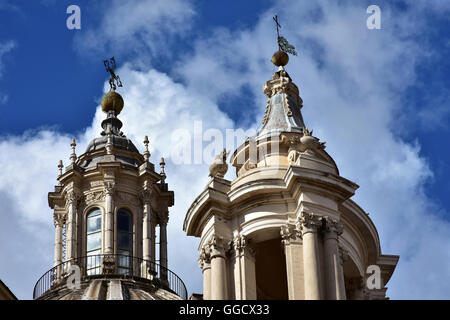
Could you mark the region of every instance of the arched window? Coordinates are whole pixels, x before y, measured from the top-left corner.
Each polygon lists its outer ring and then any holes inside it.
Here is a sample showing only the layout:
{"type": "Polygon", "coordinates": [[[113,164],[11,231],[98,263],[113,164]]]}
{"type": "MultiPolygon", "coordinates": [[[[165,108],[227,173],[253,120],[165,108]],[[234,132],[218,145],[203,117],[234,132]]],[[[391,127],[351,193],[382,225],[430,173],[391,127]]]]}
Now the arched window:
{"type": "Polygon", "coordinates": [[[101,233],[102,218],[100,209],[96,209],[87,214],[86,229],[86,243],[87,267],[87,272],[89,275],[94,274],[99,274],[100,270],[101,238],[102,240],[101,233]]]}
{"type": "Polygon", "coordinates": [[[119,257],[118,260],[118,270],[120,274],[131,274],[132,265],[133,247],[133,223],[132,214],[128,210],[124,209],[119,209],[117,216],[117,245],[119,257]]]}

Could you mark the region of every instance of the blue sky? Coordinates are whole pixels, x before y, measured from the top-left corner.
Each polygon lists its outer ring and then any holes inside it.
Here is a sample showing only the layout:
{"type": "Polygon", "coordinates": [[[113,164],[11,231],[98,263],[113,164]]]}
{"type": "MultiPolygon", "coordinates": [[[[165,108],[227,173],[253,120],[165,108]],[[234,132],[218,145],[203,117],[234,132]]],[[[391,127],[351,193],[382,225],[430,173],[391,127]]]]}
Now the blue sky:
{"type": "Polygon", "coordinates": [[[181,1],[10,1],[0,0],[0,169],[0,202],[6,211],[0,215],[0,254],[0,278],[21,298],[31,298],[34,281],[53,264],[53,221],[46,199],[55,181],[58,159],[68,160],[72,135],[79,141],[78,154],[82,152],[90,140],[99,134],[99,123],[103,117],[98,107],[108,76],[101,61],[115,55],[124,86],[121,90],[126,104],[122,115],[123,129],[142,151],[143,135],[149,134],[153,163],[161,155],[168,157],[168,181],[176,193],[176,207],[172,210],[169,231],[169,264],[187,283],[190,291],[201,291],[201,274],[197,266],[196,239],[186,240],[180,226],[190,202],[207,183],[207,163],[188,166],[171,164],[170,134],[180,126],[192,131],[192,122],[202,120],[205,128],[257,128],[264,113],[265,99],[261,88],[275,70],[269,60],[276,47],[272,15],[278,13],[284,36],[297,47],[299,57],[292,57],[287,70],[299,87],[305,105],[303,113],[306,123],[327,146],[344,176],[360,185],[355,199],[370,215],[379,230],[383,253],[401,255],[399,266],[390,284],[388,294],[392,298],[449,298],[450,207],[449,131],[450,44],[448,16],[450,9],[449,1],[181,1]],[[75,3],[81,7],[81,30],[67,30],[66,7],[75,3]],[[381,7],[381,30],[367,30],[366,9],[372,3],[381,7]],[[187,248],[184,253],[174,252],[180,242],[187,248]],[[189,265],[183,270],[183,261],[192,261],[189,265]]]}

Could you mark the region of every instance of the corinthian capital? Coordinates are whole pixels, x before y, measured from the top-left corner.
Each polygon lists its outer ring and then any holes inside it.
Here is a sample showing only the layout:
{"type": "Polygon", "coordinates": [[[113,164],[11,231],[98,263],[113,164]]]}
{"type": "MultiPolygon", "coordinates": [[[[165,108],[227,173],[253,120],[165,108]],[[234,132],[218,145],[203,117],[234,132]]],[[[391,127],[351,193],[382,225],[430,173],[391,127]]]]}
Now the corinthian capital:
{"type": "Polygon", "coordinates": [[[248,254],[252,257],[255,253],[255,249],[250,246],[249,245],[249,241],[246,236],[241,235],[237,235],[232,241],[231,240],[229,246],[231,250],[234,250],[234,253],[237,255],[244,253],[248,254]]]}
{"type": "Polygon", "coordinates": [[[302,238],[301,231],[296,228],[295,226],[290,224],[286,224],[286,225],[281,226],[280,233],[282,239],[282,243],[285,245],[289,245],[294,242],[301,242],[302,238]]]}
{"type": "Polygon", "coordinates": [[[64,225],[65,221],[65,215],[58,213],[54,213],[54,226],[57,227],[62,227],[64,225]]]}
{"type": "Polygon", "coordinates": [[[336,237],[342,234],[343,232],[344,227],[343,224],[336,220],[331,218],[332,217],[325,217],[325,235],[336,237]]]}
{"type": "Polygon", "coordinates": [[[216,234],[214,234],[211,238],[209,242],[209,246],[211,255],[211,259],[217,256],[220,256],[225,257],[225,254],[227,250],[228,246],[224,238],[216,234]]]}
{"type": "Polygon", "coordinates": [[[66,204],[66,206],[71,205],[73,205],[78,206],[78,205],[82,198],[82,195],[79,193],[73,190],[71,190],[65,194],[66,204]]]}
{"type": "Polygon", "coordinates": [[[144,189],[140,191],[139,196],[140,199],[143,204],[149,204],[153,193],[153,190],[149,188],[148,189],[144,189]]]}
{"type": "Polygon", "coordinates": [[[301,226],[302,234],[304,234],[308,232],[317,232],[318,230],[322,225],[323,217],[317,215],[312,213],[303,212],[299,220],[300,226],[301,226]]]}
{"type": "Polygon", "coordinates": [[[202,247],[198,261],[199,263],[199,267],[203,269],[206,265],[210,263],[211,258],[211,254],[209,245],[208,244],[202,247]]]}
{"type": "Polygon", "coordinates": [[[115,183],[111,181],[105,181],[104,184],[104,189],[106,194],[109,195],[113,195],[114,191],[115,183]]]}

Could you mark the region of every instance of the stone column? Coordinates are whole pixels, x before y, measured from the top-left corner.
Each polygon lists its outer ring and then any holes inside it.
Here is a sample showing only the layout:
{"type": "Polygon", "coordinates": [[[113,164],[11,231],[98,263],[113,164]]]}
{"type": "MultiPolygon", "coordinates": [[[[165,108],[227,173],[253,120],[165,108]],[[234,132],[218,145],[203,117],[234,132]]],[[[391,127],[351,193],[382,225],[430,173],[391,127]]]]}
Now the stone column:
{"type": "Polygon", "coordinates": [[[143,205],[143,260],[153,261],[154,257],[152,256],[151,247],[152,247],[151,242],[152,234],[151,236],[152,230],[152,215],[150,202],[151,192],[149,189],[141,191],[141,197],[143,205]]]}
{"type": "Polygon", "coordinates": [[[199,258],[199,265],[201,269],[202,267],[203,279],[203,300],[211,300],[211,266],[210,255],[208,246],[202,247],[202,251],[199,258]]]}
{"type": "Polygon", "coordinates": [[[213,284],[211,287],[211,300],[225,300],[228,298],[226,262],[225,249],[225,243],[223,238],[214,234],[210,242],[211,258],[211,283],[213,284]]]}
{"type": "Polygon", "coordinates": [[[341,300],[345,299],[345,290],[340,282],[340,278],[343,277],[338,244],[338,237],[343,231],[343,225],[334,220],[329,217],[325,218],[326,221],[324,237],[324,249],[326,292],[326,299],[331,300],[341,300]]]}
{"type": "Polygon", "coordinates": [[[109,181],[104,183],[105,193],[105,235],[104,254],[114,254],[114,195],[114,182],[109,181]]]}
{"type": "Polygon", "coordinates": [[[155,230],[156,226],[156,216],[154,212],[152,211],[151,210],[150,223],[150,255],[154,263],[156,260],[156,234],[155,230]]]}
{"type": "Polygon", "coordinates": [[[151,210],[151,206],[150,202],[152,193],[152,189],[146,188],[140,192],[140,198],[142,202],[143,207],[142,240],[142,254],[143,260],[141,272],[143,277],[146,278],[151,279],[153,274],[155,270],[155,266],[153,263],[155,259],[154,256],[154,251],[152,251],[154,239],[153,218],[153,214],[151,210]]]}
{"type": "Polygon", "coordinates": [[[167,268],[168,264],[167,259],[167,234],[166,230],[167,226],[167,222],[163,221],[160,224],[160,253],[159,258],[160,256],[161,273],[161,277],[163,280],[167,280],[167,268]]]}
{"type": "Polygon", "coordinates": [[[305,297],[305,290],[303,260],[303,242],[301,236],[301,231],[300,231],[292,225],[285,225],[281,227],[280,232],[285,251],[286,263],[286,269],[289,300],[303,300],[305,297]]]}
{"type": "Polygon", "coordinates": [[[245,236],[237,236],[233,241],[234,263],[235,299],[238,300],[257,300],[257,295],[256,285],[255,254],[254,249],[249,246],[248,241],[245,236]]]}
{"type": "Polygon", "coordinates": [[[321,287],[319,269],[319,261],[318,230],[322,224],[321,218],[314,214],[303,212],[300,221],[302,227],[303,249],[304,274],[305,286],[305,299],[310,300],[318,300],[322,299],[321,292],[321,287]]]}
{"type": "Polygon", "coordinates": [[[56,266],[62,263],[63,243],[62,244],[63,238],[63,234],[62,234],[64,222],[64,218],[62,215],[54,213],[54,218],[55,234],[54,255],[54,266],[56,266]]]}
{"type": "Polygon", "coordinates": [[[77,226],[76,224],[77,206],[80,196],[75,192],[71,191],[66,194],[67,217],[66,228],[66,262],[77,257],[77,226]]]}
{"type": "Polygon", "coordinates": [[[346,294],[345,281],[344,274],[344,270],[343,263],[349,259],[349,255],[347,250],[343,248],[339,247],[339,258],[338,271],[339,269],[338,276],[338,282],[340,295],[341,299],[347,299],[346,294]]]}

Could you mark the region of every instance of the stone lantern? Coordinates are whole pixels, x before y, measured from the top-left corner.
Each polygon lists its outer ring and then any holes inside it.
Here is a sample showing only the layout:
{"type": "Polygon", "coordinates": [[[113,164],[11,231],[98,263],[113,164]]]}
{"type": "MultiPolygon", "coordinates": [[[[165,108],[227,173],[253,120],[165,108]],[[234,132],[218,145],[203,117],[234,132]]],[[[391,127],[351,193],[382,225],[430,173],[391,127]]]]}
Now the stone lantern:
{"type": "Polygon", "coordinates": [[[184,229],[188,236],[199,237],[199,264],[203,273],[203,299],[337,299],[384,299],[387,284],[398,262],[399,256],[382,254],[377,230],[366,212],[351,199],[359,186],[339,175],[338,168],[331,156],[325,151],[325,143],[316,138],[305,126],[301,111],[303,104],[298,89],[284,68],[286,62],[276,64],[278,69],[264,86],[267,104],[261,128],[255,136],[248,139],[231,154],[231,163],[236,169],[236,178],[232,181],[224,179],[222,175],[213,175],[209,183],[191,205],[185,216],[184,229]],[[380,271],[373,276],[379,278],[379,287],[367,286],[371,269],[380,271]]]}
{"type": "Polygon", "coordinates": [[[168,208],[174,205],[174,193],[168,189],[164,167],[164,159],[161,159],[161,171],[156,173],[154,164],[150,162],[149,141],[145,136],[145,152],[141,154],[130,139],[121,132],[122,123],[117,117],[124,105],[122,97],[116,92],[114,86],[102,99],[102,109],[106,114],[106,119],[102,123],[102,131],[99,137],[92,140],[83,154],[78,157],[75,152],[76,142],[72,140],[72,152],[69,165],[63,170],[63,164],[60,160],[59,184],[48,196],[49,205],[54,211],[55,234],[54,265],[35,285],[34,299],[134,299],[138,300],[171,299],[187,299],[187,293],[184,283],[179,277],[168,269],[167,250],[167,225],[169,218],[168,208]]]}

